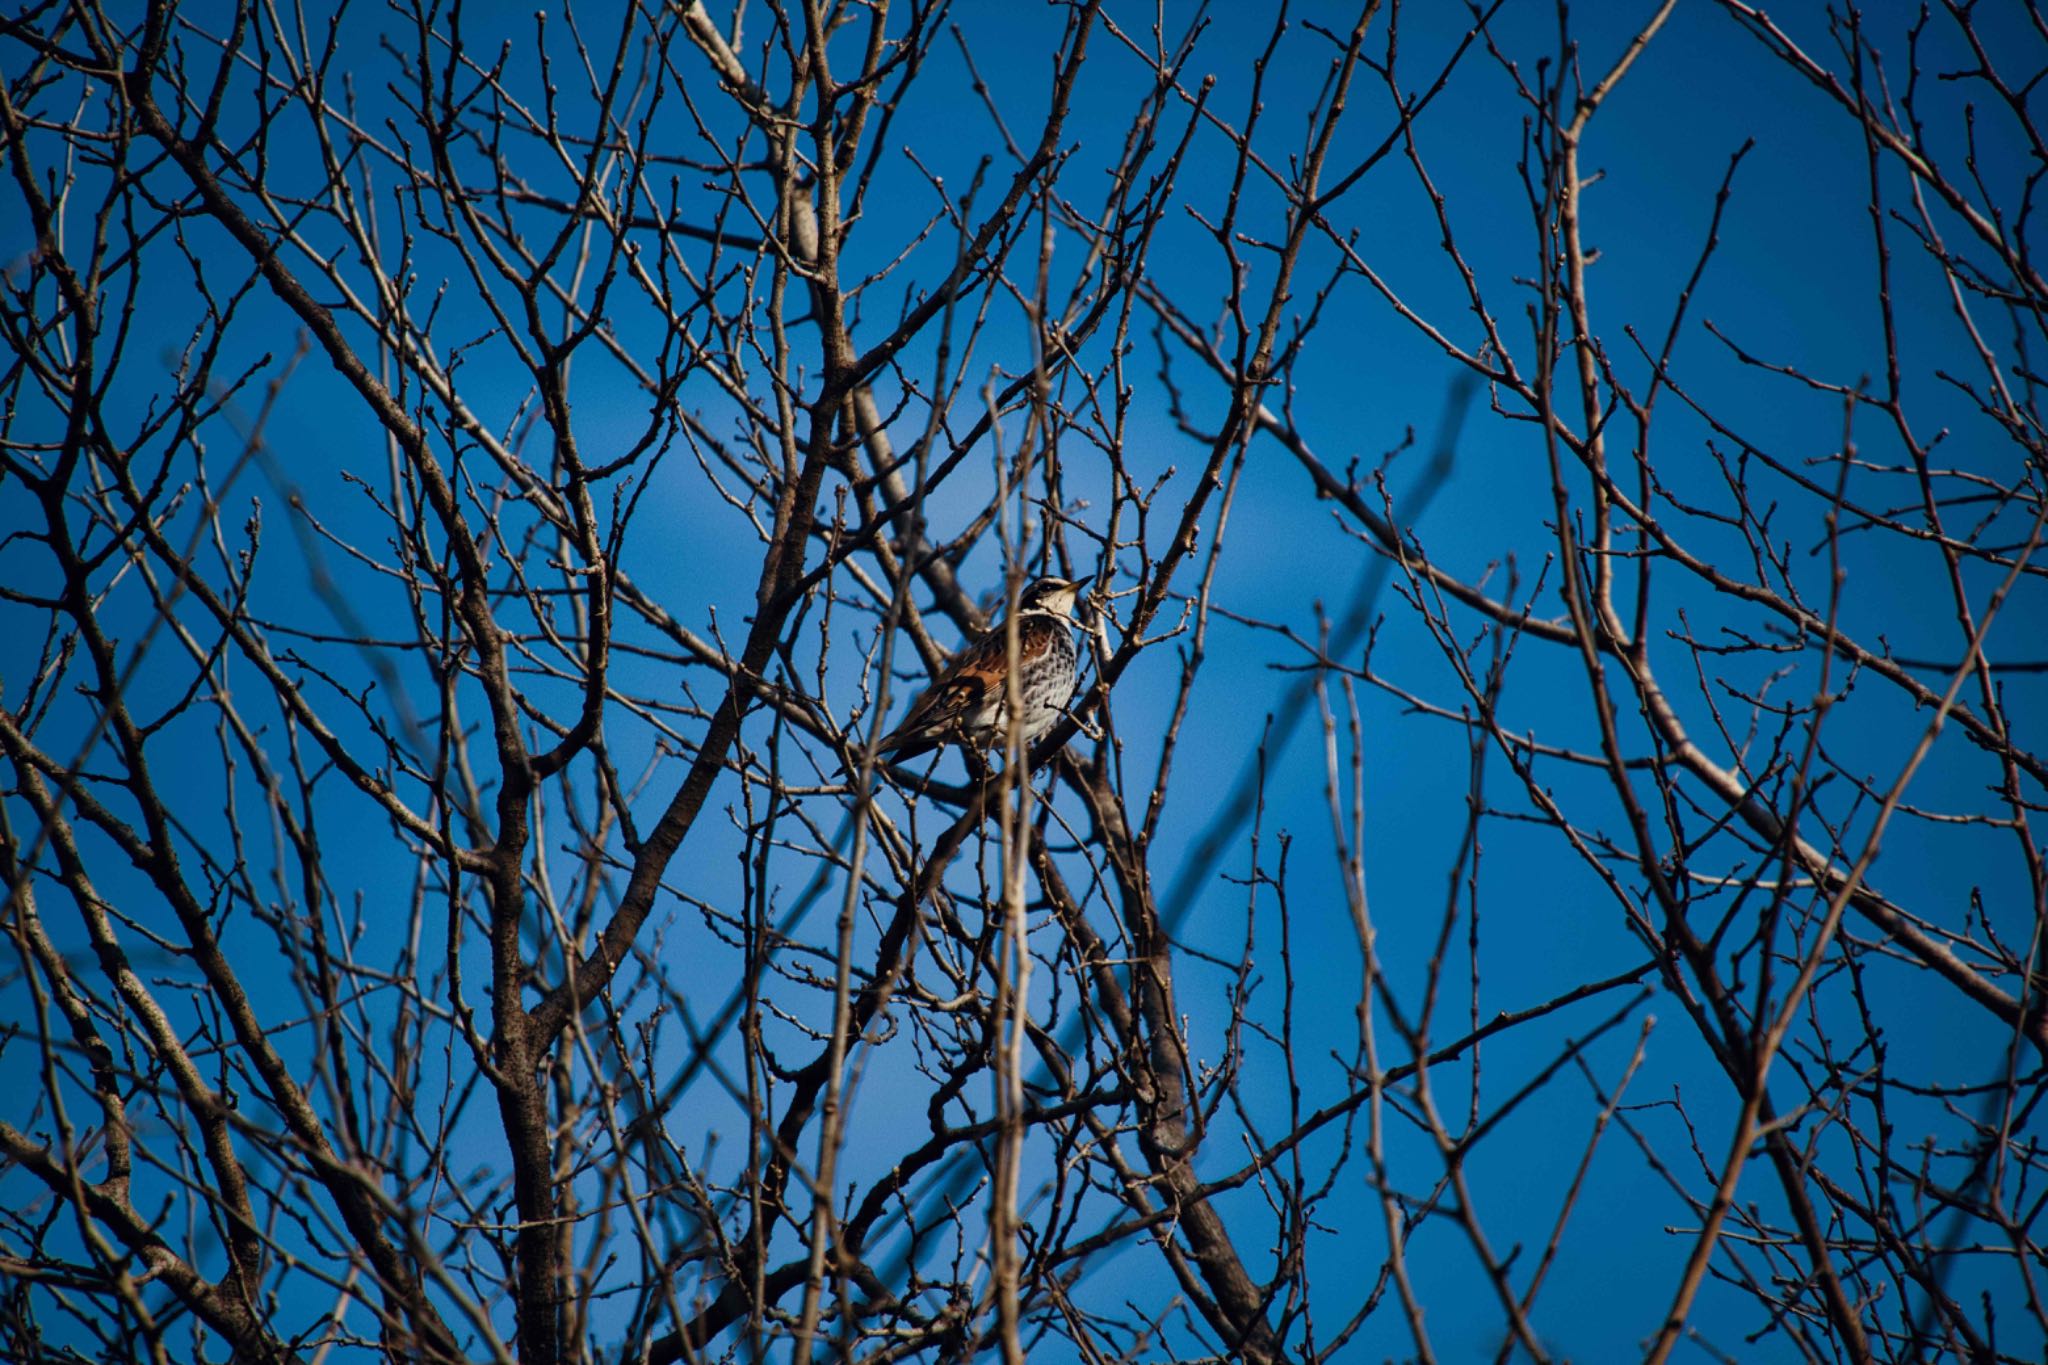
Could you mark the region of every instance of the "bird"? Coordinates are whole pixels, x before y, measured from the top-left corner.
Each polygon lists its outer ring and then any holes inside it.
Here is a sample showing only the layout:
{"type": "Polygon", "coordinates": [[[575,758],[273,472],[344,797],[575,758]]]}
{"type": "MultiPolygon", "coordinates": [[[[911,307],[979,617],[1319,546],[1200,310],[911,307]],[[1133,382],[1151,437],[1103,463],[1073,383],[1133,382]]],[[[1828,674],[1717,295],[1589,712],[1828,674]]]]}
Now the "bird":
{"type": "MultiPolygon", "coordinates": [[[[951,741],[983,750],[1005,742],[1010,724],[1006,670],[1009,657],[1008,622],[995,624],[958,653],[911,705],[903,720],[877,743],[877,751],[903,762],[951,741]]],[[[1074,604],[1084,585],[1050,575],[1033,580],[1019,595],[1016,615],[1022,743],[1028,747],[1052,728],[1076,689],[1077,648],[1072,632],[1074,604]]]]}

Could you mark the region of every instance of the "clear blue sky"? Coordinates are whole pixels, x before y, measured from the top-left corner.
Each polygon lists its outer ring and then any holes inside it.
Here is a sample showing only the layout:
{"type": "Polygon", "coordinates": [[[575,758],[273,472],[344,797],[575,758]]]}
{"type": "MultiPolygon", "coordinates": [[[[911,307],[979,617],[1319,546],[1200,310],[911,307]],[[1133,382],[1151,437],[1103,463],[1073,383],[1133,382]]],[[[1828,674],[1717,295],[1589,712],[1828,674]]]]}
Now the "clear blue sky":
{"type": "MultiPolygon", "coordinates": [[[[1583,162],[1606,173],[1586,196],[1596,323],[1624,377],[1647,377],[1624,328],[1655,344],[1698,257],[1728,158],[1753,139],[1675,359],[1683,383],[1745,439],[1796,463],[1840,446],[1841,400],[1740,363],[1704,323],[1755,353],[1841,385],[1882,373],[1863,145],[1853,126],[1712,5],[1685,0],[1594,123],[1583,162]]],[[[1434,945],[1467,793],[1463,732],[1365,689],[1366,868],[1382,959],[1397,996],[1412,1004],[1434,945]]],[[[1628,1360],[1658,1325],[1697,1223],[1624,1134],[1609,1130],[1535,1317],[1559,1358],[1628,1360]]],[[[1480,1019],[1640,961],[1611,897],[1550,830],[1494,819],[1478,874],[1480,1019]]],[[[1292,415],[1330,466],[1371,465],[1413,428],[1419,447],[1393,466],[1398,491],[1428,452],[1452,370],[1408,324],[1356,278],[1346,281],[1291,377],[1292,415]]],[[[1534,273],[1534,230],[1518,173],[1525,112],[1497,61],[1473,51],[1416,127],[1417,142],[1512,345],[1530,346],[1517,279],[1534,273]]],[[[1263,820],[1269,873],[1277,834],[1291,835],[1289,901],[1309,1106],[1341,1094],[1328,1054],[1350,1052],[1361,963],[1331,853],[1320,750],[1311,727],[1274,770],[1263,820]]],[[[1216,600],[1312,637],[1317,601],[1337,610],[1370,557],[1282,449],[1256,440],[1228,528],[1216,600]]],[[[653,480],[623,554],[624,569],[688,626],[737,638],[750,605],[759,551],[680,450],[653,480]]],[[[1441,565],[1475,579],[1513,554],[1526,578],[1543,563],[1550,479],[1532,427],[1493,418],[1482,398],[1465,428],[1451,481],[1415,529],[1441,565]]],[[[1217,619],[1154,866],[1171,870],[1246,760],[1301,655],[1275,635],[1217,619]]],[[[1536,1256],[1597,1107],[1571,1071],[1479,1150],[1472,1170],[1495,1249],[1536,1256]]],[[[337,536],[380,547],[378,514],[342,484],[345,473],[383,481],[380,436],[317,354],[293,375],[270,428],[278,458],[337,536]]],[[[1728,1142],[1724,1082],[1679,1008],[1660,996],[1586,1053],[1603,1085],[1619,1077],[1645,1014],[1658,1017],[1631,1117],[1696,1193],[1711,1186],[1669,1101],[1683,1095],[1698,1123],[1698,1159],[1717,1166],[1728,1142]]],[[[1329,212],[1404,300],[1467,344],[1477,337],[1427,199],[1398,155],[1361,180],[1329,212]]],[[[1960,926],[1974,885],[1997,923],[2022,908],[2018,864],[1990,831],[1915,826],[1898,831],[1872,876],[1893,898],[1960,926]]],[[[2008,458],[1983,416],[1934,374],[1968,358],[1937,274],[1901,268],[1893,296],[1907,337],[1909,401],[1922,431],[1951,428],[1944,459],[1989,470],[2008,458]]],[[[1906,560],[1871,537],[1849,542],[1845,629],[1912,657],[1956,655],[1938,559],[1906,560]]],[[[1000,146],[948,41],[889,132],[955,190],[1000,146]]],[[[1032,128],[1061,14],[1042,6],[973,4],[955,14],[1013,128],[1032,128]]],[[[1502,1328],[1492,1304],[1459,1311],[1484,1286],[1457,1229],[1440,1221],[1417,1234],[1412,1263],[1443,1360],[1492,1359],[1502,1328]]],[[[2000,1035],[1950,994],[1907,1001],[1887,1040],[1900,1070],[1965,1084],[1996,1070],[2000,1035]]],[[[1355,1152],[1314,1238],[1325,1331],[1352,1311],[1383,1253],[1378,1209],[1355,1152]]],[[[1073,194],[1093,194],[1144,85],[1137,61],[1101,34],[1068,126],[1073,194]]],[[[1507,690],[1508,727],[1588,751],[1598,742],[1575,659],[1530,648],[1507,690]]],[[[401,900],[412,869],[368,803],[333,803],[323,832],[335,888],[401,900]]],[[[1136,327],[1128,461],[1141,483],[1176,469],[1172,503],[1201,453],[1173,424],[1150,335],[1136,327]]],[[[882,265],[934,207],[919,167],[890,154],[851,246],[848,274],[882,265]]],[[[902,1149],[894,1125],[906,1103],[920,1124],[924,1093],[885,1048],[855,1097],[851,1180],[902,1149]]],[[[575,373],[575,425],[588,451],[629,442],[647,422],[648,398],[619,370],[586,351],[575,373]]],[[[1198,222],[1176,206],[1151,257],[1152,281],[1206,321],[1222,298],[1218,254],[1198,222]]],[[[1888,783],[1923,722],[1875,688],[1862,689],[1832,752],[1837,762],[1888,783]]],[[[1213,73],[1221,116],[1241,120],[1264,6],[1215,5],[1188,81],[1213,73]]],[[[1148,772],[1180,663],[1167,644],[1129,670],[1114,697],[1130,773],[1148,772]]],[[[708,1015],[732,984],[733,964],[693,912],[671,901],[655,917],[675,981],[708,1015]]],[[[276,491],[249,474],[271,521],[256,601],[271,616],[324,627],[276,491]]],[[[729,905],[741,890],[731,785],[715,796],[675,867],[694,895],[729,905]]],[[[1617,992],[1482,1052],[1489,1105],[1622,1002],[1617,992]]],[[[1456,707],[1449,672],[1412,613],[1390,592],[1373,665],[1400,686],[1456,707]]],[[[1271,155],[1294,148],[1322,74],[1313,39],[1297,28],[1267,85],[1271,155]]],[[[1657,427],[1660,475],[1678,496],[1712,499],[1720,485],[1703,424],[1667,399],[1657,427]]],[[[1798,1359],[1782,1334],[1743,1344],[1762,1325],[1746,1299],[1710,1282],[1693,1319],[1719,1347],[1748,1362],[1798,1359]]],[[[1424,85],[1464,31],[1463,6],[1413,3],[1401,12],[1404,84],[1424,85]]],[[[1214,1063],[1225,1047],[1230,974],[1188,960],[1179,987],[1197,1056],[1214,1063]]],[[[1977,808],[1995,767],[1951,741],[1916,781],[1914,799],[1934,808],[1977,808]]],[[[1233,958],[1246,937],[1246,890],[1216,879],[1182,929],[1188,943],[1233,958]]],[[[137,358],[177,350],[192,306],[188,283],[160,270],[147,285],[137,358]]],[[[1582,3],[1571,16],[1588,69],[1605,70],[1652,5],[1582,3]]],[[[521,379],[486,345],[464,375],[470,406],[503,425],[525,397],[521,379]]],[[[1495,42],[1528,65],[1555,46],[1554,8],[1510,0],[1494,24],[1495,42]]],[[[1173,191],[1184,206],[1214,213],[1230,167],[1212,136],[1199,140],[1173,191]]],[[[670,1128],[694,1150],[716,1130],[738,1155],[739,1112],[705,1083],[670,1128]]],[[[1331,163],[1347,167],[1390,128],[1385,89],[1366,80],[1331,163]]],[[[509,37],[514,82],[532,79],[532,23],[508,10],[468,18],[475,50],[509,37]]],[[[1139,1246],[1102,1269],[1132,1301],[1160,1301],[1174,1290],[1156,1255],[1139,1246]]],[[[2035,600],[2016,600],[1992,653],[2048,656],[2048,626],[2035,600]]],[[[292,325],[258,292],[238,344],[245,358],[290,350],[292,325]]],[[[2005,125],[1987,119],[1978,152],[1987,181],[2014,185],[2028,163],[2005,125]]],[[[1390,1299],[1354,1342],[1357,1359],[1406,1358],[1409,1332],[1390,1299]]],[[[936,532],[979,508],[993,487],[984,461],[928,507],[936,532]]],[[[1595,776],[1558,775],[1559,795],[1618,837],[1620,817],[1595,776]]],[[[1428,1142],[1398,1126],[1390,1153],[1411,1189],[1426,1189],[1439,1164],[1428,1142]]],[[[1262,1008],[1277,1003],[1276,911],[1265,892],[1255,927],[1262,1008]]],[[[444,355],[483,331],[485,316],[458,288],[435,325],[444,355]]],[[[1266,1058],[1244,1075],[1245,1094],[1283,1127],[1286,1077],[1266,1058]]],[[[998,319],[979,362],[1015,373],[1026,363],[1024,327],[998,319]]],[[[1658,619],[1683,602],[1703,633],[1723,623],[1715,603],[1667,572],[1658,619]]],[[[1463,1028],[1466,925],[1459,922],[1438,1036],[1463,1028]]],[[[391,586],[354,576],[351,601],[372,626],[402,619],[391,586]]],[[[1223,396],[1183,353],[1174,366],[1197,421],[1214,420],[1223,396]]],[[[675,699],[666,665],[621,655],[622,689],[675,699]]],[[[344,53],[374,71],[381,8],[352,11],[344,53]]],[[[139,685],[169,700],[186,675],[161,639],[139,685]]],[[[1872,38],[1891,58],[1915,7],[1871,5],[1872,38]]],[[[1965,88],[1930,81],[1922,94],[1931,128],[1951,129],[1965,88]]],[[[1106,506],[1102,468],[1075,446],[1068,492],[1106,506]]],[[[1832,52],[1818,8],[1799,4],[1777,17],[1815,50],[1832,52]]],[[[479,1107],[468,1131],[478,1165],[500,1158],[494,1116],[479,1107]]],[[[971,592],[993,593],[1002,572],[989,545],[962,569],[971,592]]],[[[623,724],[612,735],[623,771],[651,753],[651,733],[623,724]]],[[[202,840],[220,828],[220,795],[209,786],[186,817],[202,840]]],[[[2008,696],[2015,715],[2041,715],[2041,675],[2018,676],[2008,696]]],[[[707,388],[680,397],[723,434],[733,409],[707,388]]],[[[841,649],[831,677],[842,719],[857,683],[853,651],[841,649]]],[[[1529,809],[1497,757],[1487,790],[1511,813],[1529,809]]],[[[1436,1074],[1445,1109],[1462,1113],[1466,1063],[1436,1074]]],[[[10,188],[0,258],[30,246],[10,188]]],[[[0,553],[0,575],[48,573],[19,542],[0,553]]],[[[217,765],[207,725],[162,740],[217,765]]],[[[627,344],[652,344],[651,321],[622,307],[614,322],[627,344]]],[[[2027,70],[2043,65],[2042,41],[2013,23],[2008,38],[2027,70]]],[[[866,304],[874,332],[892,319],[902,286],[888,285],[866,304]]],[[[303,1008],[281,979],[260,1002],[281,1023],[303,1008]]],[[[119,391],[141,405],[162,375],[136,363],[119,391]]],[[[901,278],[933,279],[948,252],[938,244],[913,257],[901,278]]],[[[1930,28],[1929,70],[1961,64],[1939,22],[1930,28]]],[[[810,864],[791,858],[776,893],[786,905],[809,879],[810,864]]],[[[1942,1121],[1900,1103],[1901,1141],[1942,1121]]],[[[657,811],[681,776],[669,762],[643,800],[657,811]]],[[[1875,460],[1899,453],[1874,423],[1857,434],[1875,460]]],[[[1780,688],[1802,699],[1815,687],[1811,655],[1780,688]]],[[[1057,269],[1077,269],[1084,251],[1070,233],[1056,242],[1057,269]]],[[[1770,1173],[1757,1163],[1742,1192],[1771,1206],[1770,1173]]],[[[1256,231],[1280,221],[1270,191],[1250,205],[1256,231]]],[[[1301,19],[1346,26],[1348,11],[1311,3],[1301,19]]],[[[1313,245],[1302,278],[1320,284],[1331,253],[1313,245]]],[[[1243,1152],[1217,1144],[1204,1170],[1232,1170],[1243,1152]]],[[[804,932],[828,943],[832,892],[804,932]]],[[[243,921],[241,950],[264,953],[267,930],[243,921]]],[[[0,677],[24,672],[12,642],[0,645],[0,677]]],[[[143,895],[128,869],[108,867],[109,887],[143,895]]],[[[0,488],[0,519],[11,530],[26,513],[0,488]]],[[[1736,540],[1701,536],[1703,553],[1738,554],[1736,540]]],[[[1110,7],[1142,33],[1151,7],[1110,7]]],[[[28,1053],[8,1051],[0,1075],[25,1075],[28,1053]]],[[[1677,672],[1685,656],[1659,639],[1661,666],[1677,672]]],[[[1818,527],[1787,526],[1804,557],[1818,527]]],[[[1250,854],[1240,848],[1221,870],[1242,879],[1250,854]]],[[[422,242],[423,277],[448,267],[422,242]]],[[[378,78],[361,89],[370,106],[390,98],[378,78]]],[[[0,1193],[22,1198],[20,1176],[0,1173],[0,1193]]],[[[2013,1295],[2013,1281],[1988,1273],[1987,1293],[2013,1295]]]]}

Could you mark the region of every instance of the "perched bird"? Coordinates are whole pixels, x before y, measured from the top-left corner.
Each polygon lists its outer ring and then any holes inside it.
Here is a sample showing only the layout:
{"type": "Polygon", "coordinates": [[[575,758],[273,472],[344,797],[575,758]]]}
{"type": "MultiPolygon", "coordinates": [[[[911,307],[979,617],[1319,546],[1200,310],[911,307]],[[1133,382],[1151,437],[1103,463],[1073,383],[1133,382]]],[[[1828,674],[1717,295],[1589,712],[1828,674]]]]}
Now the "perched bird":
{"type": "MultiPolygon", "coordinates": [[[[1009,654],[1007,623],[998,623],[961,651],[912,705],[903,720],[878,743],[878,750],[905,761],[950,741],[985,749],[1005,742],[1010,722],[1005,674],[1009,654]]],[[[1027,747],[1053,727],[1076,688],[1077,649],[1071,630],[1075,601],[1083,585],[1056,577],[1042,577],[1022,589],[1017,607],[1017,656],[1022,707],[1021,738],[1027,747]]]]}

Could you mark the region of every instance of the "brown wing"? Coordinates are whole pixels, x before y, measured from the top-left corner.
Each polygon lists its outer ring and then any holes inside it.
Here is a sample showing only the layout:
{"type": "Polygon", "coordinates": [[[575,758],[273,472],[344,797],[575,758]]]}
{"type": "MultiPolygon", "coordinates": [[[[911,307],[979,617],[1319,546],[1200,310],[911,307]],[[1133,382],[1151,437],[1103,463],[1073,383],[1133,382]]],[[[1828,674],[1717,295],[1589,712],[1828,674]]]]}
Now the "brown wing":
{"type": "MultiPolygon", "coordinates": [[[[918,698],[902,721],[878,745],[882,751],[895,751],[899,760],[914,757],[958,735],[979,716],[992,693],[1001,687],[1006,653],[1005,631],[1000,626],[984,635],[956,657],[935,682],[918,698]]],[[[1019,646],[1027,655],[1031,652],[1032,622],[1027,622],[1019,646]]]]}

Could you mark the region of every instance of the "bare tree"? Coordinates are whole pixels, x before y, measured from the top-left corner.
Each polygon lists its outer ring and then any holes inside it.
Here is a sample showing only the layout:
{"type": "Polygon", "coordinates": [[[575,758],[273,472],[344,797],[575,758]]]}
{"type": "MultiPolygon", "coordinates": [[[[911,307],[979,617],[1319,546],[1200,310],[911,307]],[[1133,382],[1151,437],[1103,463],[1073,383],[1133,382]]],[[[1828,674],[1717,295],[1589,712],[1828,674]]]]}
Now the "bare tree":
{"type": "Polygon", "coordinates": [[[2032,1361],[2046,1349],[2042,809],[2048,447],[2038,400],[2048,294],[2034,251],[2048,17],[1950,1],[1912,15],[1641,2],[1587,18],[1544,4],[1308,9],[630,1],[517,14],[475,6],[49,2],[0,18],[8,214],[0,420],[0,869],[7,884],[0,1355],[23,1360],[427,1361],[1585,1359],[2032,1361]],[[1707,318],[1769,286],[1716,260],[1723,236],[1779,207],[1744,193],[1757,111],[1806,121],[1855,159],[1863,201],[1810,205],[1848,257],[1872,363],[1761,345],[1707,318]],[[1043,571],[1090,584],[1080,688],[1050,735],[897,764],[876,751],[904,702],[1043,571]],[[1657,297],[1602,285],[1602,193],[1657,174],[1607,129],[1664,117],[1665,54],[1709,31],[1741,53],[1713,130],[1723,158],[1684,224],[1688,269],[1657,297]],[[1499,143],[1445,161],[1482,105],[1499,143]]]}

